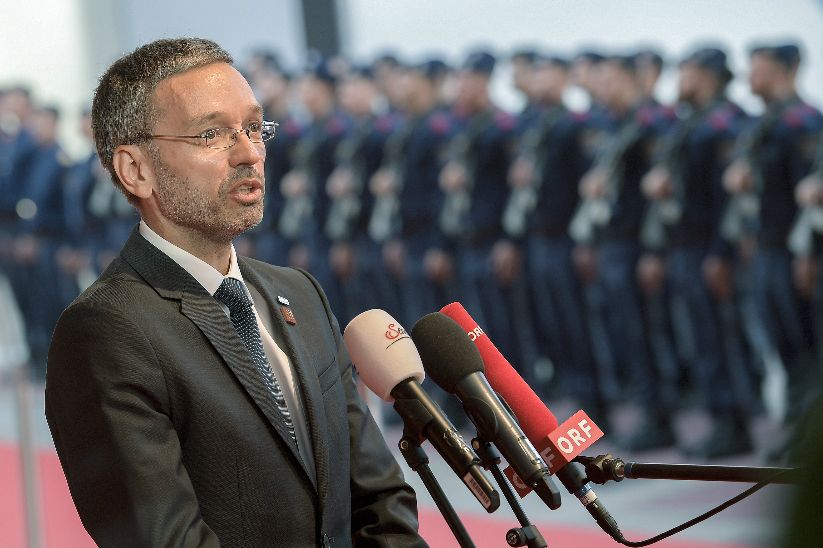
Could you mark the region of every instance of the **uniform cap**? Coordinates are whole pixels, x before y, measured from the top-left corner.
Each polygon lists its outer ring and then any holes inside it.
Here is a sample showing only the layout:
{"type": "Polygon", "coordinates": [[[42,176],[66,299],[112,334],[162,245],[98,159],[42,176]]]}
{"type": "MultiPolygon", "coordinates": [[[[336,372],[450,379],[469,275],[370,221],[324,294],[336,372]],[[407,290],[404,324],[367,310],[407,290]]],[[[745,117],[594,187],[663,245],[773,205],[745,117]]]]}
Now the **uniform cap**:
{"type": "Polygon", "coordinates": [[[538,67],[542,67],[555,66],[564,69],[568,69],[571,63],[567,58],[553,54],[540,54],[536,57],[535,64],[538,67]]]}
{"type": "Polygon", "coordinates": [[[699,68],[713,73],[720,79],[727,82],[733,77],[727,63],[727,56],[724,51],[717,48],[702,48],[694,51],[687,56],[681,61],[681,65],[686,63],[691,64],[699,68]]]}
{"type": "Polygon", "coordinates": [[[494,69],[496,62],[496,58],[490,53],[486,51],[477,51],[470,54],[466,59],[461,69],[471,72],[488,75],[491,75],[494,69]]]}
{"type": "Polygon", "coordinates": [[[444,76],[449,72],[449,67],[442,59],[436,58],[429,58],[419,63],[410,65],[408,68],[423,75],[423,76],[432,81],[438,80],[444,76]]]}
{"type": "Polygon", "coordinates": [[[775,61],[783,65],[787,68],[794,68],[799,65],[801,58],[800,50],[798,45],[791,43],[778,45],[758,45],[750,49],[750,55],[760,54],[769,56],[775,61]]]}

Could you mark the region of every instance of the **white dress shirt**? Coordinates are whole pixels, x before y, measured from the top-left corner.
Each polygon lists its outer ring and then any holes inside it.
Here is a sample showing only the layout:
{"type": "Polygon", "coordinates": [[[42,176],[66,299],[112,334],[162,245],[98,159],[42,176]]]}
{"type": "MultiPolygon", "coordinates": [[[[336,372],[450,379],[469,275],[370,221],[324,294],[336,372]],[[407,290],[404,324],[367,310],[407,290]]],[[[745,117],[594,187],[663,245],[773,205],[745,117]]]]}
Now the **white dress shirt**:
{"type": "MultiPolygon", "coordinates": [[[[139,225],[139,232],[146,240],[168,256],[191,275],[213,296],[227,276],[241,281],[249,299],[251,300],[265,353],[275,377],[282,391],[292,418],[299,450],[309,470],[314,474],[315,468],[312,447],[299,388],[296,383],[293,367],[288,356],[275,342],[261,320],[251,295],[243,280],[237,261],[235,249],[232,244],[228,274],[224,275],[206,262],[169,242],[153,231],[142,219],[139,225]]],[[[228,317],[229,311],[227,306],[218,300],[218,302],[228,317]]]]}

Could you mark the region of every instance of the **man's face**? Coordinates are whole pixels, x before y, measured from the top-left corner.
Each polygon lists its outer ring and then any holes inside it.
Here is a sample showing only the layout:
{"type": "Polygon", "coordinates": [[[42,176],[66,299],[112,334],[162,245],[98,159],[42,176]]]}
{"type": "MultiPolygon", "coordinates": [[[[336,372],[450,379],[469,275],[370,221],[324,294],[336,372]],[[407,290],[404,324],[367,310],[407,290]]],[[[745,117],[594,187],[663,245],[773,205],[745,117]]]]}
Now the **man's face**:
{"type": "Polygon", "coordinates": [[[554,64],[549,64],[535,69],[532,81],[531,95],[539,99],[549,101],[558,101],[562,99],[563,93],[566,87],[568,75],[566,70],[554,64]]]}
{"type": "Polygon", "coordinates": [[[489,77],[484,74],[465,70],[459,72],[457,83],[457,101],[459,105],[470,108],[474,108],[479,102],[481,97],[483,97],[488,87],[489,77]]]}
{"type": "Polygon", "coordinates": [[[262,103],[267,105],[272,102],[282,99],[288,94],[289,88],[289,82],[281,73],[271,70],[262,70],[257,72],[253,80],[253,87],[256,95],[262,103]]]}
{"type": "Polygon", "coordinates": [[[300,78],[298,86],[298,93],[303,104],[313,117],[322,117],[332,108],[334,99],[334,92],[328,83],[312,75],[306,74],[300,78]]]}
{"type": "Polygon", "coordinates": [[[593,65],[587,58],[579,58],[573,62],[571,70],[571,80],[573,84],[585,90],[590,93],[592,92],[592,69],[593,65]]]}
{"type": "Polygon", "coordinates": [[[763,97],[768,97],[770,93],[773,82],[781,78],[783,70],[779,64],[767,55],[758,53],[751,56],[751,65],[749,77],[750,88],[753,94],[763,97]]]}
{"type": "Polygon", "coordinates": [[[685,62],[680,65],[678,84],[678,94],[680,100],[689,102],[693,101],[697,93],[700,80],[700,70],[691,62],[685,62]]]}
{"type": "Polygon", "coordinates": [[[619,67],[616,62],[607,61],[601,64],[600,73],[602,88],[602,99],[609,108],[619,108],[622,100],[634,83],[632,77],[619,67]]]}
{"type": "Polygon", "coordinates": [[[533,65],[524,59],[516,58],[512,62],[511,66],[513,82],[515,88],[522,93],[529,94],[531,85],[531,80],[535,71],[533,65]]]}
{"type": "Polygon", "coordinates": [[[342,108],[347,112],[357,117],[367,116],[372,110],[372,106],[376,97],[376,89],[373,82],[359,76],[351,76],[344,79],[338,89],[339,102],[342,108]]]}
{"type": "MultiPolygon", "coordinates": [[[[151,143],[151,155],[154,162],[155,180],[152,197],[146,207],[153,207],[180,232],[187,232],[214,242],[225,243],[262,221],[265,188],[263,163],[265,158],[264,144],[251,143],[244,133],[239,133],[235,146],[221,150],[204,147],[201,142],[193,139],[179,140],[154,139],[151,143]]],[[[165,79],[157,86],[152,100],[157,116],[152,133],[168,135],[197,135],[210,129],[225,128],[241,129],[262,121],[262,111],[246,81],[237,70],[225,63],[215,63],[165,79]]]]}

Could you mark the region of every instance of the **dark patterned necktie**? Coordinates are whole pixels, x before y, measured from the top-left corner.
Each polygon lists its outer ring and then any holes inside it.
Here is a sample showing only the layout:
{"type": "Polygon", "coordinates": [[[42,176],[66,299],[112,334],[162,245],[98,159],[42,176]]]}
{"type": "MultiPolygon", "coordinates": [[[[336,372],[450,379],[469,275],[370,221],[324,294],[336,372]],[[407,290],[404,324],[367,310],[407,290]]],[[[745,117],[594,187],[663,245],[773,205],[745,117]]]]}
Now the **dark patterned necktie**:
{"type": "Polygon", "coordinates": [[[285,424],[293,440],[297,443],[293,422],[285,399],[281,389],[274,376],[264,350],[252,303],[246,292],[242,281],[227,276],[213,296],[228,307],[232,324],[248,350],[253,363],[257,368],[282,415],[285,424]]]}

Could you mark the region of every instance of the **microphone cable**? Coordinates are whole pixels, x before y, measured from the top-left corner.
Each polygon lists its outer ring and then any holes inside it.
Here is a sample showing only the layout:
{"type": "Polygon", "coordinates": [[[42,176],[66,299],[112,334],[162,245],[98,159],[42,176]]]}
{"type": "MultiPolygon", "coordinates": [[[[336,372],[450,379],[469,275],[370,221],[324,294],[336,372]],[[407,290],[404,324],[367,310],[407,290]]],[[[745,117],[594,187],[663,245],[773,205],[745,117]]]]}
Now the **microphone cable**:
{"type": "Polygon", "coordinates": [[[781,470],[768,480],[761,481],[748,489],[704,513],[686,522],[660,534],[642,541],[630,541],[626,539],[621,534],[619,538],[614,537],[614,540],[628,547],[645,547],[670,537],[704,521],[750,496],[756,492],[769,485],[778,477],[790,470],[781,470]]]}

